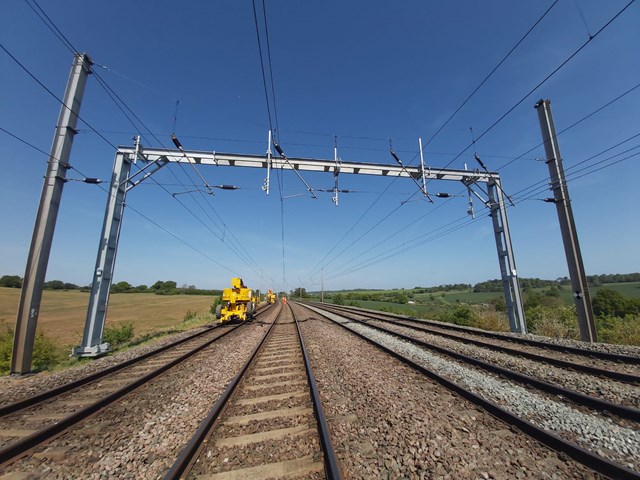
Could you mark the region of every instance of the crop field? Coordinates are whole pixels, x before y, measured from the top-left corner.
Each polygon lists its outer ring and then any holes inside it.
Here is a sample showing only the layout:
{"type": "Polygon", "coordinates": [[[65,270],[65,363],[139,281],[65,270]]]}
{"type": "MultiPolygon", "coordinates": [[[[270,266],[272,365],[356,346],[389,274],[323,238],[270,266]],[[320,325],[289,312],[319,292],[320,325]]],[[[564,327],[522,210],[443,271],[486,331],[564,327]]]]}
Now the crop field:
{"type": "MultiPolygon", "coordinates": [[[[123,293],[110,295],[106,326],[114,326],[126,322],[133,323],[135,337],[149,333],[169,329],[180,324],[184,318],[187,310],[193,310],[200,314],[208,313],[213,299],[209,296],[201,295],[160,295],[141,293],[123,293]]],[[[45,290],[43,296],[37,329],[53,339],[60,345],[76,345],[80,343],[84,327],[89,297],[89,293],[77,291],[61,291],[45,290]]],[[[0,288],[0,326],[14,328],[20,295],[20,288],[0,288]]]]}
{"type": "MultiPolygon", "coordinates": [[[[356,295],[363,294],[386,294],[403,293],[409,296],[409,299],[418,303],[426,303],[436,300],[452,303],[462,302],[475,304],[480,303],[485,303],[490,299],[503,296],[503,292],[480,292],[453,290],[430,293],[415,293],[412,298],[413,289],[407,289],[403,290],[350,290],[331,292],[325,292],[325,294],[338,293],[342,295],[346,295],[352,293],[356,295]]],[[[606,288],[616,291],[626,297],[636,298],[640,298],[640,282],[629,282],[625,283],[611,283],[589,288],[592,297],[596,294],[599,289],[606,288]]],[[[565,285],[559,292],[561,299],[568,305],[573,304],[573,296],[570,285],[565,285]]],[[[389,305],[390,306],[403,307],[403,305],[386,302],[373,301],[372,304],[381,304],[377,306],[389,305]]],[[[547,288],[538,288],[532,290],[543,295],[547,288]]],[[[415,305],[404,305],[405,308],[418,307],[415,305]]],[[[363,305],[368,301],[355,300],[363,305]]]]}

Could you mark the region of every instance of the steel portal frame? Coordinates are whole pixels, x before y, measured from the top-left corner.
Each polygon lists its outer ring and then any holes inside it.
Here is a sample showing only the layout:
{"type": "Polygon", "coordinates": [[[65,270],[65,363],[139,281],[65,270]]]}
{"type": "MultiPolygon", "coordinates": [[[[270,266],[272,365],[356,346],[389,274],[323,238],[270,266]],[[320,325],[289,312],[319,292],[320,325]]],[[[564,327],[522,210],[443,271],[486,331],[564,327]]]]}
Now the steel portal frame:
{"type": "Polygon", "coordinates": [[[293,158],[272,156],[269,150],[266,155],[249,155],[206,151],[142,148],[137,144],[133,147],[122,146],[117,149],[94,274],[82,345],[73,350],[76,356],[96,356],[109,352],[109,345],[101,341],[107,312],[109,293],[113,275],[127,192],[168,163],[189,163],[197,165],[256,168],[289,170],[366,175],[409,178],[420,181],[440,180],[461,182],[469,188],[474,184],[486,184],[488,199],[484,204],[490,209],[511,332],[526,333],[526,325],[503,193],[499,173],[462,170],[430,168],[358,162],[327,160],[308,158],[293,158]],[[139,160],[146,164],[141,170],[131,176],[131,164],[139,160]]]}

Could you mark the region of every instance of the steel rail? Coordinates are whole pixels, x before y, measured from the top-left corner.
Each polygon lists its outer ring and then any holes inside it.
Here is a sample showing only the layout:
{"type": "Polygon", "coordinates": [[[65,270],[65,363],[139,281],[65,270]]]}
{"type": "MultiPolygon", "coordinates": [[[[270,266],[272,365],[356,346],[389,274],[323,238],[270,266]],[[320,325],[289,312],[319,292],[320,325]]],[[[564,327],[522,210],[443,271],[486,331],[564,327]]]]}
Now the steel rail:
{"type": "Polygon", "coordinates": [[[578,404],[598,411],[611,413],[632,421],[640,422],[640,409],[621,405],[602,399],[594,397],[547,382],[470,356],[456,352],[447,348],[434,345],[412,337],[396,332],[341,314],[345,318],[362,324],[368,327],[396,337],[419,346],[473,365],[527,386],[532,386],[550,394],[564,397],[578,404]]]}
{"type": "MultiPolygon", "coordinates": [[[[205,441],[210,434],[216,422],[229,403],[246,373],[258,355],[277,321],[272,322],[247,361],[233,379],[202,421],[196,431],[180,454],[178,458],[164,476],[164,480],[177,480],[184,477],[189,471],[197,459],[205,441]]],[[[310,365],[295,316],[290,308],[297,328],[298,336],[302,349],[306,372],[311,388],[311,397],[317,421],[324,455],[325,472],[329,480],[341,480],[340,470],[337,465],[337,458],[330,438],[325,416],[320,402],[320,398],[311,371],[310,365]],[[319,423],[323,423],[322,428],[319,423]]]]}
{"type": "MultiPolygon", "coordinates": [[[[175,347],[204,335],[208,333],[212,330],[221,326],[221,324],[217,324],[194,334],[161,347],[159,347],[137,357],[122,362],[107,368],[55,388],[40,393],[12,403],[0,406],[0,418],[45,401],[50,400],[64,393],[86,385],[113,373],[171,349],[175,347]]],[[[261,313],[269,307],[263,307],[258,313],[261,313]]]]}
{"type": "MultiPolygon", "coordinates": [[[[404,319],[391,320],[386,318],[379,318],[385,316],[368,313],[354,312],[348,309],[333,308],[335,310],[354,313],[371,319],[400,325],[427,333],[485,348],[496,350],[512,355],[523,357],[532,360],[550,364],[557,367],[568,368],[575,370],[582,373],[609,378],[617,381],[636,384],[640,382],[640,376],[636,375],[613,371],[591,366],[519,350],[505,346],[497,345],[436,330],[417,324],[421,322],[412,321],[413,325],[408,325],[400,322],[408,321],[404,319]]],[[[475,332],[467,330],[465,333],[473,334],[475,332]]],[[[330,311],[331,307],[325,307],[324,308],[330,311]]]]}
{"type": "Polygon", "coordinates": [[[640,480],[640,473],[606,459],[574,443],[545,430],[505,409],[497,404],[478,395],[429,369],[424,367],[364,335],[350,329],[346,326],[334,320],[312,307],[306,307],[312,311],[321,315],[388,354],[417,371],[432,379],[451,391],[480,407],[491,415],[520,430],[524,433],[557,452],[564,453],[583,465],[607,477],[623,480],[640,480]]]}
{"type": "MultiPolygon", "coordinates": [[[[621,363],[640,365],[640,356],[636,356],[597,351],[576,347],[559,345],[531,339],[514,336],[510,336],[499,333],[467,328],[462,326],[438,323],[427,320],[420,320],[413,318],[400,315],[372,311],[355,307],[348,307],[331,305],[331,307],[345,311],[350,311],[355,313],[359,313],[402,320],[421,325],[427,324],[427,325],[447,330],[451,330],[513,343],[520,343],[535,347],[566,353],[574,354],[585,357],[589,357],[621,363]]],[[[640,382],[640,376],[629,375],[629,380],[622,380],[620,381],[640,382]]],[[[319,304],[315,303],[316,306],[326,307],[328,304],[319,304]]],[[[387,319],[379,318],[380,320],[387,321],[387,319]]]]}
{"type": "Polygon", "coordinates": [[[32,449],[56,437],[72,426],[111,404],[167,370],[187,359],[245,324],[240,324],[230,329],[219,336],[200,345],[168,363],[135,380],[131,383],[100,399],[94,403],[75,412],[56,423],[8,445],[0,450],[0,467],[4,467],[32,449]]]}
{"type": "MultiPolygon", "coordinates": [[[[188,471],[197,458],[200,451],[214,424],[226,407],[244,376],[268,337],[276,322],[277,318],[271,324],[260,340],[255,348],[250,355],[249,358],[234,377],[199,425],[194,434],[183,449],[174,463],[164,476],[164,480],[177,480],[181,478],[184,473],[188,471]]],[[[278,315],[282,314],[282,308],[278,315]]]]}
{"type": "Polygon", "coordinates": [[[0,406],[0,417],[8,415],[50,399],[72,390],[88,384],[103,377],[170,349],[181,344],[196,338],[209,332],[218,326],[212,326],[203,331],[187,337],[178,341],[153,350],[137,357],[99,371],[71,382],[24,399],[4,406],[0,406]]]}
{"type": "Polygon", "coordinates": [[[312,369],[309,357],[306,350],[303,338],[298,320],[291,304],[288,304],[294,320],[296,327],[305,365],[307,376],[310,386],[311,396],[324,455],[325,472],[328,480],[338,480],[342,479],[340,470],[338,466],[338,460],[331,438],[328,425],[322,404],[319,392],[312,369]]]}

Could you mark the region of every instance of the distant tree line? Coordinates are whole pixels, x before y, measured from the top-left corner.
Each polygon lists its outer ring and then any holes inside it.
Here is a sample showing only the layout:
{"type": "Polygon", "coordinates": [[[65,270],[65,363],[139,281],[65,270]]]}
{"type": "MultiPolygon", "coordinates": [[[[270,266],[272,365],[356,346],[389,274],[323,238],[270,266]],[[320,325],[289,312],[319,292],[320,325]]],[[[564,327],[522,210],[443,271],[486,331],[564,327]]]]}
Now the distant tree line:
{"type": "Polygon", "coordinates": [[[416,294],[425,293],[434,293],[446,291],[467,291],[472,289],[472,284],[467,284],[462,283],[460,284],[449,284],[441,285],[433,287],[416,287],[411,291],[416,294]]]}
{"type": "Polygon", "coordinates": [[[611,274],[595,275],[587,276],[587,280],[591,286],[598,286],[603,284],[618,283],[640,282],[640,273],[630,273],[628,274],[611,274]]]}
{"type": "MultiPolygon", "coordinates": [[[[619,283],[640,282],[640,273],[630,273],[628,274],[614,274],[592,275],[587,276],[587,280],[589,285],[594,287],[612,283],[619,283]]],[[[567,277],[561,277],[555,280],[544,280],[537,278],[519,278],[520,285],[523,290],[538,288],[556,287],[564,285],[570,285],[570,279],[567,277]]],[[[478,283],[473,286],[473,292],[501,292],[503,288],[501,280],[496,279],[478,283]]]]}
{"type": "MultiPolygon", "coordinates": [[[[149,287],[143,284],[134,286],[125,281],[121,281],[111,285],[110,293],[151,293],[159,295],[175,295],[179,294],[194,295],[220,295],[222,290],[215,290],[199,289],[194,285],[183,284],[180,288],[175,281],[158,281],[149,287]]],[[[71,290],[90,291],[92,286],[81,286],[71,283],[67,283],[60,280],[52,280],[44,283],[44,289],[49,290],[71,290]]],[[[6,275],[0,278],[0,287],[17,288],[22,288],[23,278],[16,275],[6,275]]]]}
{"type": "Polygon", "coordinates": [[[334,304],[342,305],[347,304],[355,300],[389,302],[391,303],[406,304],[409,298],[408,294],[401,290],[395,290],[395,291],[380,293],[363,293],[357,292],[327,294],[327,298],[331,298],[334,304]]]}

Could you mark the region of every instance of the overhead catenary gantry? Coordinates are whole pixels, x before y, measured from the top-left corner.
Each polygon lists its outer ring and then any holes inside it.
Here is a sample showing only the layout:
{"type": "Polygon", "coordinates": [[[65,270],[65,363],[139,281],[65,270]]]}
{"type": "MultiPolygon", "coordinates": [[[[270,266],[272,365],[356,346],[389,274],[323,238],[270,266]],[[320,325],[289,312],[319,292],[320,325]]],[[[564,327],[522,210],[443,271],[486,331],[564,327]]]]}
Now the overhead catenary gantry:
{"type": "MultiPolygon", "coordinates": [[[[360,162],[285,157],[277,144],[272,145],[281,156],[272,155],[270,144],[266,155],[253,155],[181,149],[175,150],[144,147],[137,142],[133,147],[121,147],[117,150],[93,280],[82,345],[73,350],[76,356],[96,356],[106,353],[110,346],[102,341],[102,334],[106,317],[110,287],[112,282],[119,239],[127,192],[169,163],[189,163],[193,165],[233,167],[261,168],[266,170],[267,176],[263,189],[269,193],[269,176],[272,169],[291,170],[300,176],[299,171],[324,172],[337,175],[351,174],[406,178],[423,185],[422,192],[426,197],[426,182],[434,180],[461,182],[488,207],[492,221],[511,332],[527,333],[521,295],[511,240],[503,191],[498,172],[425,168],[423,161],[418,168],[402,164],[394,165],[360,162]],[[131,165],[140,161],[145,165],[137,172],[131,175],[131,165]],[[486,198],[476,192],[475,187],[485,193],[486,198]]],[[[312,194],[311,187],[301,178],[312,194]]]]}

